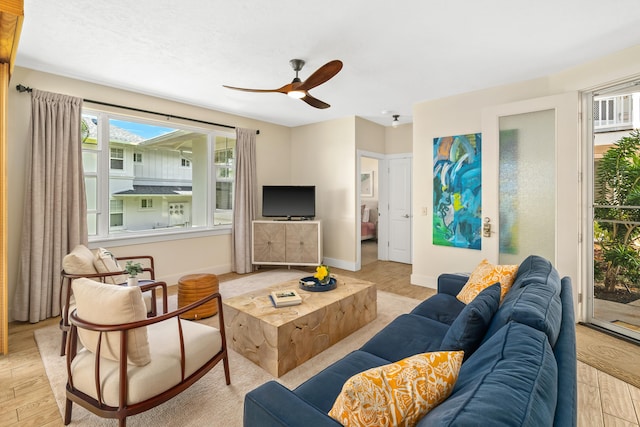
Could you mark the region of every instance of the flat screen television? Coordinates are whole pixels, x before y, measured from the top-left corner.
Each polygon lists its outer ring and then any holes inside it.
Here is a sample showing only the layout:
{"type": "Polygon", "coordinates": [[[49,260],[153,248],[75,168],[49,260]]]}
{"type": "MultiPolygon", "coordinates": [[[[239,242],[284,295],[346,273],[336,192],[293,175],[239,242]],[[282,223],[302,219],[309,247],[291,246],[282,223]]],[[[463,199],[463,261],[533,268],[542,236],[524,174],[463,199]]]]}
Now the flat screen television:
{"type": "Polygon", "coordinates": [[[278,186],[268,185],[263,186],[262,201],[262,217],[277,217],[290,219],[294,218],[311,219],[315,217],[315,186],[292,186],[280,185],[278,186]]]}

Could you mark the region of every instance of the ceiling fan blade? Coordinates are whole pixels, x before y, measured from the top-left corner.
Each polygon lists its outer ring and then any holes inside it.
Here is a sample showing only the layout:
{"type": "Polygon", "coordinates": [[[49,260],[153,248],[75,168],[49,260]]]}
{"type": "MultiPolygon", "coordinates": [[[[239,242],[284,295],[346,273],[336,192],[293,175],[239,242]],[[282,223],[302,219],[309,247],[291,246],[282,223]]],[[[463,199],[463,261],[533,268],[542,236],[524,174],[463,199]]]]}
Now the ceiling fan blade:
{"type": "Polygon", "coordinates": [[[309,105],[313,107],[321,109],[325,109],[330,107],[330,105],[314,97],[307,93],[305,97],[301,98],[301,100],[305,102],[309,105]]]}
{"type": "Polygon", "coordinates": [[[293,89],[291,88],[292,84],[290,83],[285,85],[280,88],[274,89],[255,89],[235,87],[224,85],[223,86],[223,87],[235,90],[248,92],[267,93],[283,93],[285,94],[289,92],[289,91],[293,89]]]}
{"type": "Polygon", "coordinates": [[[333,77],[342,69],[343,65],[342,61],[338,60],[333,60],[322,66],[307,78],[298,88],[300,90],[308,90],[313,88],[319,85],[324,83],[333,77]]]}

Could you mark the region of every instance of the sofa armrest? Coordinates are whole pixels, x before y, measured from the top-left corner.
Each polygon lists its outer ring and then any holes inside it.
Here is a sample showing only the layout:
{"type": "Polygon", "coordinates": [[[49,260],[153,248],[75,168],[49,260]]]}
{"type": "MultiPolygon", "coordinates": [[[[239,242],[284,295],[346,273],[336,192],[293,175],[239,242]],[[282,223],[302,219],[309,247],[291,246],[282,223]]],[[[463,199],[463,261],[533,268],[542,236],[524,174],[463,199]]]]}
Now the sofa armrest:
{"type": "Polygon", "coordinates": [[[248,427],[258,426],[265,427],[302,426],[308,427],[325,426],[341,426],[339,423],[317,408],[304,400],[276,381],[270,381],[246,394],[244,402],[244,415],[243,426],[248,427]]]}
{"type": "Polygon", "coordinates": [[[575,320],[571,279],[565,276],[561,281],[562,318],[560,332],[554,348],[554,353],[558,367],[558,400],[555,413],[554,426],[561,427],[559,426],[575,427],[577,424],[577,366],[575,320]]]}
{"type": "Polygon", "coordinates": [[[469,276],[465,274],[460,273],[452,274],[447,273],[445,274],[441,274],[438,278],[437,285],[437,289],[438,293],[445,293],[454,296],[456,296],[464,286],[468,280],[469,276]]]}

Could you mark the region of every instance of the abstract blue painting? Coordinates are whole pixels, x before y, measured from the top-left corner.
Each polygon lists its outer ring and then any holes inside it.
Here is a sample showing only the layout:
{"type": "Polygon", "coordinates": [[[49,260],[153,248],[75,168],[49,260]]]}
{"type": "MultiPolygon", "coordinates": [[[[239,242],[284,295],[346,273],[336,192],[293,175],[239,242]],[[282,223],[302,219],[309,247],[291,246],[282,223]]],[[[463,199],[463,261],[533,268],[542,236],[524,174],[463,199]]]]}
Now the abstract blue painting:
{"type": "Polygon", "coordinates": [[[449,246],[481,250],[481,190],[482,186],[481,173],[481,133],[434,138],[433,153],[434,158],[433,175],[433,241],[435,245],[449,246]]]}

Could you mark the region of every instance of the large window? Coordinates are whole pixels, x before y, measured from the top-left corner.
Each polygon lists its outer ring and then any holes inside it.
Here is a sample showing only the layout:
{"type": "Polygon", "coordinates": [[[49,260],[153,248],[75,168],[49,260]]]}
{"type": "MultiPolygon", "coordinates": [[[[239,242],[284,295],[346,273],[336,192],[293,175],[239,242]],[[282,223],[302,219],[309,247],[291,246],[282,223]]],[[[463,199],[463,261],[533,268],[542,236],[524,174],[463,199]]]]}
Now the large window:
{"type": "Polygon", "coordinates": [[[117,236],[131,236],[186,231],[228,228],[232,220],[235,161],[235,139],[233,134],[205,129],[181,126],[167,127],[165,123],[158,124],[153,122],[120,117],[108,113],[85,110],[82,123],[83,153],[87,199],[89,235],[94,240],[117,236]]]}

